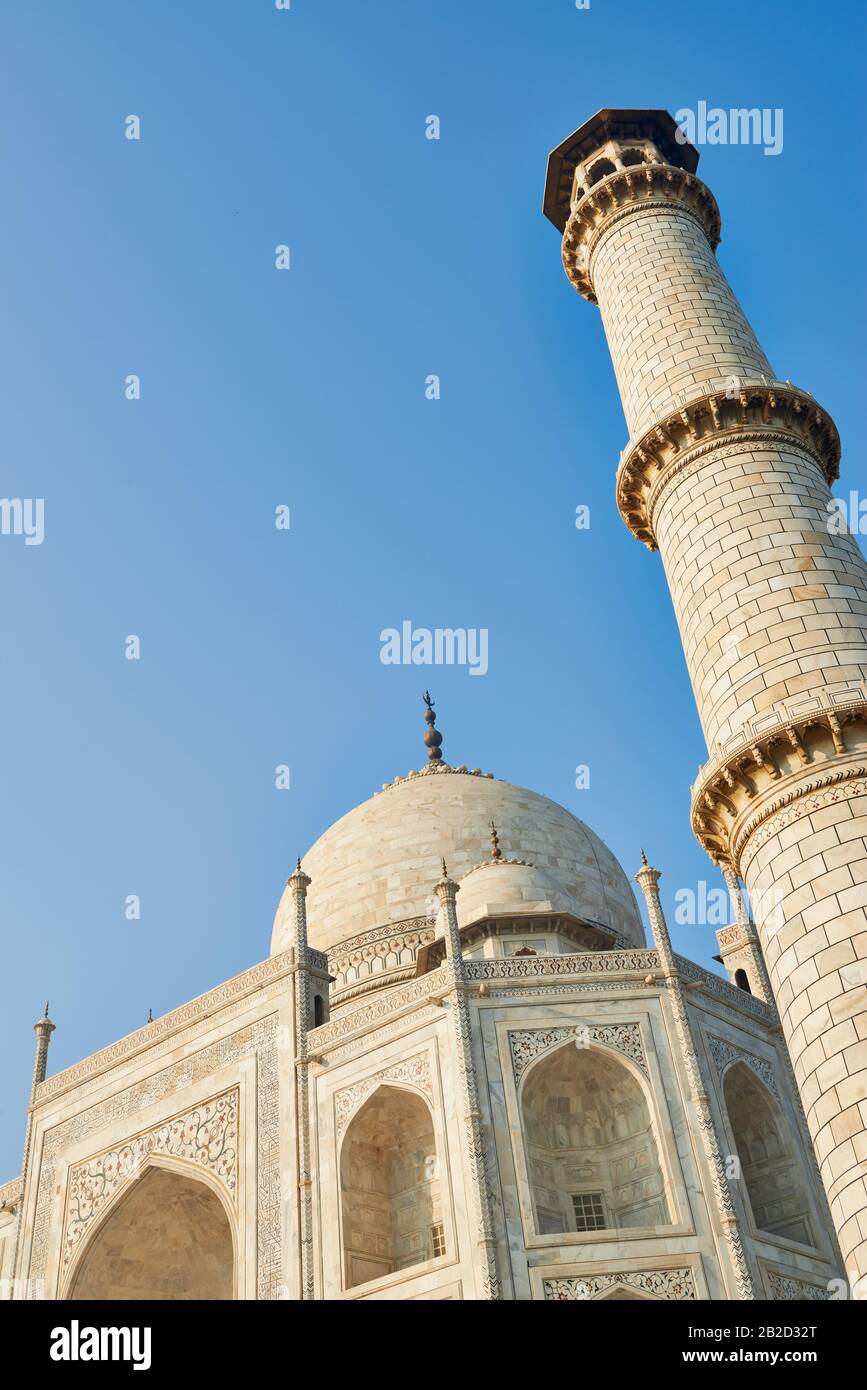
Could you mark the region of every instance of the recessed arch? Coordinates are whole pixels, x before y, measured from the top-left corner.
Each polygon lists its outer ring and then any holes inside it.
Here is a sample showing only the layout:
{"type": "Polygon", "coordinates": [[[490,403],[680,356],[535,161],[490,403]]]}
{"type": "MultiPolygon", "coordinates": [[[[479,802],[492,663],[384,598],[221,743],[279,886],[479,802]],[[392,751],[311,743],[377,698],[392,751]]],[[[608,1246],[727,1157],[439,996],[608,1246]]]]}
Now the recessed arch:
{"type": "Polygon", "coordinates": [[[347,1289],[446,1254],[442,1196],[443,1186],[430,1107],[418,1090],[388,1081],[380,1085],[355,1112],[347,1128],[340,1150],[340,1182],[344,1283],[347,1289]]]}
{"type": "Polygon", "coordinates": [[[809,1246],[815,1245],[811,1207],[804,1178],[801,1158],[786,1120],[775,1098],[751,1068],[741,1060],[734,1060],[723,1073],[723,1090],[728,1117],[744,1184],[756,1227],[771,1235],[779,1235],[809,1246]]]}
{"type": "Polygon", "coordinates": [[[236,1222],[228,1197],[214,1180],[195,1164],[164,1155],[151,1155],[100,1215],[77,1254],[66,1280],[64,1299],[105,1301],[230,1300],[237,1296],[236,1222]]]}
{"type": "Polygon", "coordinates": [[[587,1234],[593,1231],[668,1225],[671,1221],[646,1087],[625,1057],[610,1049],[577,1045],[574,1038],[545,1053],[529,1067],[522,1081],[519,1098],[535,1228],[538,1234],[572,1233],[587,1234]]]}
{"type": "Polygon", "coordinates": [[[586,182],[588,186],[592,186],[603,179],[616,172],[615,166],[612,160],[606,157],[598,159],[587,171],[586,176],[586,182]]]}

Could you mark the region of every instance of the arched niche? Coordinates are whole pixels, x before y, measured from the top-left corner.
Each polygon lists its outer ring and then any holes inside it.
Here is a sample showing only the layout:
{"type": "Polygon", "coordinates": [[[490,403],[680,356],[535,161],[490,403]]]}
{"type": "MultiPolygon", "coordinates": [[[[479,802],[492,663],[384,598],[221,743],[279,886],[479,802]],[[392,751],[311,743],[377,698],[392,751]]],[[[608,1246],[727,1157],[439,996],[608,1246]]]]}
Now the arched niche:
{"type": "Polygon", "coordinates": [[[77,1261],[66,1296],[69,1300],[131,1300],[152,1301],[179,1300],[232,1300],[235,1296],[235,1244],[233,1227],[223,1201],[211,1185],[191,1172],[158,1163],[149,1163],[99,1221],[77,1261]]]}
{"type": "Polygon", "coordinates": [[[671,1223],[665,1184],[648,1104],[642,1087],[627,1065],[610,1053],[569,1043],[542,1057],[527,1073],[521,1092],[521,1110],[536,1233],[542,1235],[663,1226],[671,1223]]]}
{"type": "Polygon", "coordinates": [[[347,1288],[417,1265],[446,1253],[442,1205],[442,1192],[431,1111],[418,1093],[385,1083],[373,1093],[352,1119],[341,1147],[340,1168],[344,1277],[347,1288]]]}
{"type": "Polygon", "coordinates": [[[774,1097],[749,1066],[740,1060],[726,1070],[723,1084],[725,1101],[742,1177],[745,1184],[756,1227],[762,1231],[813,1246],[815,1242],[811,1210],[800,1157],[787,1123],[774,1097]]]}
{"type": "Polygon", "coordinates": [[[617,171],[611,159],[604,157],[597,160],[587,171],[586,181],[588,185],[593,185],[617,171]]]}

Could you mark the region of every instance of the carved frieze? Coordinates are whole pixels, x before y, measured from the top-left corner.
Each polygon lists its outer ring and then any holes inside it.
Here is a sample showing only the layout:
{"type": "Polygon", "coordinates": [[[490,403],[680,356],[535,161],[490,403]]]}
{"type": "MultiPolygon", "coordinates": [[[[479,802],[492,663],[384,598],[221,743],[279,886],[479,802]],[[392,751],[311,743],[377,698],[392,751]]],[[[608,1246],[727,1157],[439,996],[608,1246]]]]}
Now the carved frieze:
{"type": "Polygon", "coordinates": [[[331,1011],[352,998],[375,988],[390,987],[403,980],[414,977],[419,950],[434,941],[435,923],[427,917],[417,917],[364,932],[334,948],[328,955],[328,968],[334,979],[330,994],[331,1011]]]}
{"type": "Polygon", "coordinates": [[[716,936],[721,952],[729,950],[745,944],[745,939],[742,928],[738,922],[717,931],[716,936]]]}
{"type": "Polygon", "coordinates": [[[703,770],[693,790],[692,823],[695,836],[715,861],[729,864],[742,876],[759,847],[788,825],[811,811],[863,793],[867,771],[862,747],[849,755],[837,753],[834,723],[841,732],[852,722],[867,723],[867,703],[860,694],[844,712],[838,706],[795,716],[782,709],[777,722],[758,733],[747,727],[740,746],[727,757],[718,757],[703,770]],[[806,754],[794,771],[781,761],[775,745],[787,743],[793,746],[796,739],[806,754]],[[747,772],[752,786],[732,786],[736,774],[747,772]],[[813,754],[817,735],[825,745],[820,757],[813,754]],[[810,747],[805,746],[809,730],[810,747]]]}
{"type": "Polygon", "coordinates": [[[612,1273],[543,1280],[544,1296],[547,1301],[584,1301],[594,1299],[614,1288],[623,1287],[653,1298],[671,1301],[697,1300],[697,1295],[693,1271],[689,1267],[676,1269],[639,1271],[620,1271],[612,1273]]]}
{"type": "Polygon", "coordinates": [[[775,1009],[756,996],[748,993],[735,985],[678,954],[674,955],[679,974],[685,979],[699,983],[709,992],[734,1005],[740,1010],[751,1014],[764,1024],[775,1024],[777,1017],[775,1009]]]}
{"type": "Polygon", "coordinates": [[[708,462],[709,455],[716,462],[732,455],[742,456],[747,448],[777,443],[807,452],[830,484],[839,474],[840,442],[835,423],[810,394],[784,382],[739,381],[735,392],[725,382],[679,405],[671,404],[645,433],[624,452],[617,472],[616,495],[622,518],[633,534],[651,549],[656,549],[655,518],[661,504],[671,487],[708,462]]]}
{"type": "Polygon", "coordinates": [[[574,202],[564,233],[562,251],[564,268],[571,283],[590,303],[597,302],[592,282],[591,267],[593,255],[602,237],[612,225],[625,218],[670,211],[675,206],[695,220],[705,232],[712,248],[717,246],[720,236],[720,214],[714,195],[703,182],[685,169],[662,163],[648,163],[619,170],[600,180],[574,202]]]}
{"type": "Polygon", "coordinates": [[[768,1278],[770,1289],[770,1298],[774,1301],[823,1301],[833,1299],[834,1295],[827,1283],[822,1284],[800,1279],[774,1271],[768,1271],[768,1278]]]}
{"type": "Polygon", "coordinates": [[[658,954],[653,950],[637,949],[621,951],[599,951],[552,955],[469,961],[464,961],[464,976],[469,981],[502,980],[592,974],[614,974],[633,973],[643,976],[648,972],[659,968],[658,954]]]}
{"type": "Polygon", "coordinates": [[[830,769],[809,780],[806,784],[801,783],[791,794],[782,796],[764,809],[764,816],[757,817],[744,827],[735,848],[741,872],[745,873],[757,851],[782,830],[802,817],[829,806],[851,798],[867,795],[867,765],[861,764],[852,768],[830,769]]]}
{"type": "Polygon", "coordinates": [[[451,983],[444,967],[430,973],[377,995],[369,1002],[342,1012],[315,1031],[315,1041],[317,1052],[359,1030],[365,1029],[415,1004],[422,1005],[432,997],[449,989],[451,983]]]}
{"type": "Polygon", "coordinates": [[[508,1036],[516,1085],[527,1068],[541,1054],[569,1039],[575,1039],[589,1045],[596,1042],[620,1052],[637,1064],[647,1076],[648,1070],[639,1025],[634,1023],[608,1025],[578,1024],[557,1027],[509,1031],[508,1036]]]}

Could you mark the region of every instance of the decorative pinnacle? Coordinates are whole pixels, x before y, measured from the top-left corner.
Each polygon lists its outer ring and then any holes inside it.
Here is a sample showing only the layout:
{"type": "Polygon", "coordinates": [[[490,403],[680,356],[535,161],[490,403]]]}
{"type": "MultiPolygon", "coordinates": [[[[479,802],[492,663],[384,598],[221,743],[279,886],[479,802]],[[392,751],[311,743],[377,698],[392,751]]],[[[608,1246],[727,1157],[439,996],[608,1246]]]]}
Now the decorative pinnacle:
{"type": "Polygon", "coordinates": [[[312,881],[302,868],[300,856],[296,859],[296,868],[286,882],[295,890],[305,890],[312,881]]]}
{"type": "Polygon", "coordinates": [[[641,854],[642,865],[647,867],[648,861],[643,847],[640,852],[641,854]]]}
{"type": "Polygon", "coordinates": [[[153,1020],[152,1010],[153,1009],[149,1008],[148,1013],[148,1017],[147,1022],[152,1024],[153,1020]]]}
{"type": "Polygon", "coordinates": [[[55,1030],[55,1026],[48,1016],[48,1002],[46,1002],[43,1014],[34,1026],[38,1034],[43,1035],[49,1035],[55,1030]]]}
{"type": "Polygon", "coordinates": [[[442,758],[441,745],[443,741],[443,735],[435,728],[435,721],[436,717],[430,692],[425,691],[423,697],[426,706],[425,719],[428,727],[423,737],[423,741],[428,749],[428,759],[433,763],[439,762],[442,758]]]}
{"type": "Polygon", "coordinates": [[[490,823],[491,831],[491,841],[492,849],[491,853],[492,861],[496,862],[502,859],[502,852],[499,845],[499,841],[497,829],[495,824],[492,819],[490,823]]]}
{"type": "Polygon", "coordinates": [[[442,874],[444,879],[448,878],[448,870],[446,862],[444,857],[442,857],[441,862],[442,874]]]}

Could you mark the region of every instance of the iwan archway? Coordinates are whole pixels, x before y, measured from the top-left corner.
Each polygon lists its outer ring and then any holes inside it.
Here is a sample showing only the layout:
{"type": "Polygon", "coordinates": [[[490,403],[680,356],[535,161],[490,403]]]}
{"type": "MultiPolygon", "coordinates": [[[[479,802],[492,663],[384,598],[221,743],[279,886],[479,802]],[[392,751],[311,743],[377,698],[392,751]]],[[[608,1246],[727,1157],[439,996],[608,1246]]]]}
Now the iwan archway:
{"type": "Polygon", "coordinates": [[[76,1264],[65,1298],[73,1300],[231,1300],[236,1296],[235,1243],[232,1224],[221,1197],[207,1182],[174,1166],[149,1164],[123,1197],[112,1206],[93,1233],[76,1264]]]}

